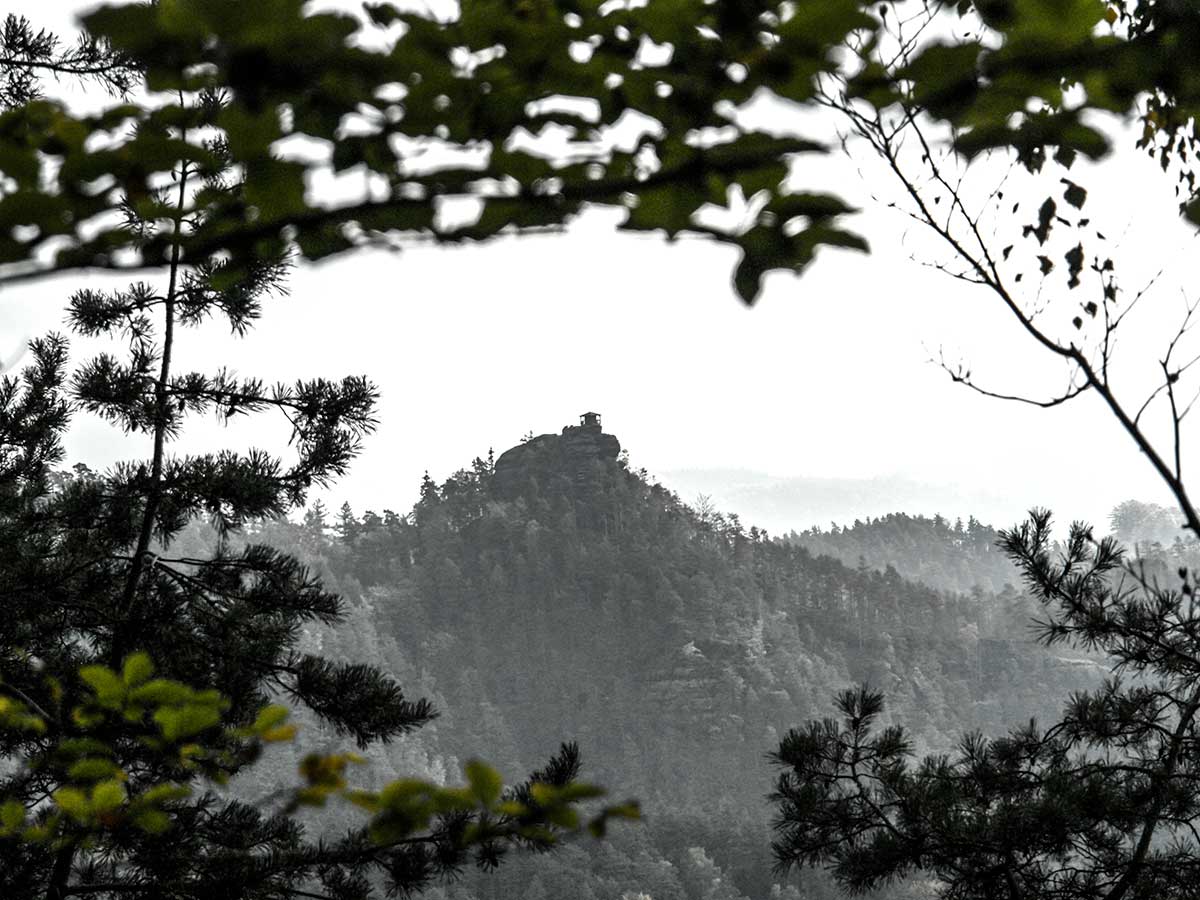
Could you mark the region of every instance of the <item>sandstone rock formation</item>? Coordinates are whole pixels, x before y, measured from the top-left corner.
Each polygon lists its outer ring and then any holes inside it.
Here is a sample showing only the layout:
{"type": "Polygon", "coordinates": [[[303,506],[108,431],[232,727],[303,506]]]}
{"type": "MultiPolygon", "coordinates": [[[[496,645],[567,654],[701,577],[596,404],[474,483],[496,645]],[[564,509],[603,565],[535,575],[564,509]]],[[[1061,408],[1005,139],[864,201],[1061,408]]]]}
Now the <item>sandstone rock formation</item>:
{"type": "Polygon", "coordinates": [[[598,413],[584,413],[579,426],[565,426],[560,434],[542,434],[504,452],[495,462],[495,482],[499,494],[507,499],[514,499],[530,490],[533,485],[543,489],[566,478],[572,493],[579,497],[593,494],[602,482],[608,463],[616,459],[620,452],[620,443],[615,436],[603,432],[598,413]]]}

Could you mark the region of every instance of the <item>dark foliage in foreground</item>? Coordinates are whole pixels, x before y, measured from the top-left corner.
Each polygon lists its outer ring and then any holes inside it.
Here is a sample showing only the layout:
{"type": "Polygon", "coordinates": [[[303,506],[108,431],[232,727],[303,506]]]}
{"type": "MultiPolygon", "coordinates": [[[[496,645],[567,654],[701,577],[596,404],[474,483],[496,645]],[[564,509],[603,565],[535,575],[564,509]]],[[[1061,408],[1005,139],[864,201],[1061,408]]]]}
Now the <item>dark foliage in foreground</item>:
{"type": "Polygon", "coordinates": [[[1127,561],[1114,539],[1095,540],[1087,527],[1073,524],[1066,545],[1052,553],[1049,513],[1035,511],[1028,523],[1003,534],[1004,549],[1021,565],[1029,586],[1045,607],[1040,636],[1048,644],[1067,642],[1103,652],[1113,661],[1114,673],[1100,688],[1073,694],[1057,722],[1045,729],[1033,722],[993,741],[968,733],[955,753],[927,757],[914,767],[904,729],[878,726],[884,695],[864,687],[838,696],[839,719],[815,720],[786,734],[773,757],[782,768],[773,798],[777,811],[775,851],[779,867],[826,865],[851,892],[870,889],[919,870],[937,877],[947,898],[1036,897],[1194,897],[1200,857],[1193,830],[1200,813],[1200,732],[1196,718],[1200,705],[1200,626],[1191,571],[1180,569],[1176,588],[1147,576],[1141,563],[1127,561]]]}
{"type": "MultiPolygon", "coordinates": [[[[254,325],[268,299],[283,294],[290,253],[278,240],[261,242],[234,264],[222,253],[181,255],[183,238],[212,222],[190,203],[198,196],[218,205],[244,203],[249,189],[220,138],[203,139],[203,153],[190,153],[184,136],[214,126],[229,110],[222,96],[199,90],[173,119],[142,123],[138,138],[162,151],[154,162],[170,180],[148,194],[123,197],[121,240],[169,248],[163,278],[116,288],[81,287],[68,298],[68,323],[74,334],[125,346],[125,353],[101,352],[69,369],[67,340],[57,334],[31,343],[29,365],[0,379],[0,755],[0,896],[14,897],[272,898],[315,895],[342,900],[417,890],[472,863],[491,869],[509,847],[548,848],[561,831],[581,828],[576,805],[603,792],[578,782],[579,752],[565,743],[547,767],[506,792],[496,773],[478,761],[466,765],[467,786],[458,790],[412,779],[390,782],[378,792],[349,790],[345,771],[351,754],[310,753],[284,788],[254,803],[220,787],[257,762],[264,743],[289,740],[293,732],[275,698],[296,702],[336,738],[365,748],[418,730],[436,715],[428,700],[409,700],[393,677],[375,666],[304,652],[305,631],[343,620],[344,603],[290,553],[234,538],[248,521],[282,516],[344,472],[375,423],[376,390],[363,376],[273,384],[227,372],[181,372],[174,360],[185,329],[218,317],[239,337],[254,325]],[[193,454],[170,452],[188,417],[205,412],[221,417],[276,411],[290,432],[291,462],[254,448],[193,454]],[[78,465],[70,475],[54,471],[72,412],[96,415],[145,440],[147,457],[98,474],[78,465]],[[337,793],[369,813],[342,836],[311,835],[294,814],[300,806],[320,806],[337,793]],[[218,538],[207,553],[179,552],[179,534],[200,517],[209,520],[218,538]]],[[[37,74],[96,76],[118,93],[143,74],[128,57],[85,38],[75,56],[56,54],[57,41],[11,18],[4,33],[3,102],[36,106],[37,74]]],[[[636,817],[635,806],[606,809],[588,824],[599,834],[608,816],[636,817]]]]}

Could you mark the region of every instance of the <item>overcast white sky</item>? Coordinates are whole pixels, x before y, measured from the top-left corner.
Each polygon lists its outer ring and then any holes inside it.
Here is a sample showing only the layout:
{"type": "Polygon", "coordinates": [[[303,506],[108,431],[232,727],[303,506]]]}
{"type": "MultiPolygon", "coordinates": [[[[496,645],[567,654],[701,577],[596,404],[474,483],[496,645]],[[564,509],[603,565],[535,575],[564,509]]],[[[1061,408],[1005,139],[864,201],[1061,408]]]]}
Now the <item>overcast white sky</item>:
{"type": "MultiPolygon", "coordinates": [[[[696,241],[669,244],[650,236],[616,236],[605,214],[585,219],[564,236],[505,239],[480,247],[415,247],[397,255],[362,252],[295,272],[289,298],[273,302],[253,335],[236,342],[217,328],[185,333],[179,364],[208,370],[222,364],[269,380],[366,372],[382,389],[381,425],[349,476],[327,495],[328,502],[406,511],[425,468],[440,479],[493,446],[498,454],[528,432],[556,431],[585,410],[598,410],[638,465],[693,495],[699,484],[720,500],[735,497],[730,474],[672,476],[680,470],[743,469],[785,478],[885,479],[870,500],[849,491],[840,520],[906,506],[1010,524],[1031,504],[1052,506],[1061,516],[1100,519],[1122,498],[1165,499],[1147,465],[1093,397],[1048,411],[983,399],[952,383],[929,358],[943,347],[995,388],[1060,387],[1061,377],[1009,323],[991,298],[909,261],[900,220],[871,210],[857,223],[873,237],[873,256],[827,251],[805,276],[773,275],[757,308],[743,309],[729,285],[736,252],[696,241]],[[920,488],[891,498],[887,485],[902,482],[920,488]]],[[[1093,188],[1092,214],[1110,214],[1114,233],[1129,228],[1120,259],[1138,274],[1171,266],[1152,299],[1166,319],[1181,311],[1189,233],[1175,221],[1168,184],[1149,163],[1128,153],[1114,164],[1103,197],[1093,188]]],[[[6,289],[0,297],[0,358],[24,338],[61,325],[64,297],[81,279],[72,277],[6,289]]],[[[107,426],[80,418],[70,440],[71,458],[102,466],[130,452],[107,426]]],[[[188,447],[278,443],[287,431],[241,426],[222,431],[206,419],[194,428],[188,447]]],[[[1122,349],[1128,358],[1148,360],[1161,349],[1163,332],[1149,327],[1122,349]]],[[[70,8],[21,1],[7,7],[60,28],[70,8]]],[[[837,162],[824,177],[840,178],[847,193],[859,192],[853,167],[837,162]]],[[[735,510],[776,530],[786,525],[762,507],[735,510]]],[[[824,507],[812,521],[830,521],[824,507]]]]}

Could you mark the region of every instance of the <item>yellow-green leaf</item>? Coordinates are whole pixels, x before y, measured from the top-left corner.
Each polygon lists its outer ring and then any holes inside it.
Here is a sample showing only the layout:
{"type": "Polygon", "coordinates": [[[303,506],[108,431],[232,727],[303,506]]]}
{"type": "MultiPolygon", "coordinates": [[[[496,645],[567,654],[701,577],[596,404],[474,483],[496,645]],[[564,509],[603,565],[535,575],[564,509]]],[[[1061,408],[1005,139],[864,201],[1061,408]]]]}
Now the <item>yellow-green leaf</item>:
{"type": "Polygon", "coordinates": [[[0,825],[6,833],[15,832],[25,821],[26,811],[24,807],[19,801],[9,799],[0,806],[0,825]]]}
{"type": "Polygon", "coordinates": [[[127,687],[135,687],[147,681],[154,672],[154,667],[149,655],[143,652],[138,652],[127,657],[123,663],[122,680],[127,687]]]}
{"type": "Polygon", "coordinates": [[[149,808],[139,811],[133,817],[134,824],[142,830],[152,834],[163,833],[170,825],[170,818],[166,813],[158,809],[149,808]]]}
{"type": "Polygon", "coordinates": [[[110,759],[90,757],[79,760],[71,765],[68,770],[68,777],[75,781],[95,781],[125,774],[110,759]]]}
{"type": "Polygon", "coordinates": [[[466,763],[464,770],[470,789],[482,806],[490,808],[499,799],[503,786],[502,778],[494,769],[478,760],[472,760],[466,763]]]}
{"type": "Polygon", "coordinates": [[[90,816],[90,805],[86,794],[80,789],[68,786],[60,788],[52,793],[52,797],[57,806],[64,812],[78,821],[85,822],[90,816]]]}
{"type": "Polygon", "coordinates": [[[124,684],[117,674],[107,667],[99,665],[89,665],[81,668],[80,677],[93,691],[99,704],[107,708],[116,709],[121,705],[125,695],[125,688],[124,684]]]}
{"type": "Polygon", "coordinates": [[[93,787],[91,799],[92,809],[97,812],[103,812],[115,809],[125,801],[125,788],[119,780],[113,779],[99,782],[93,787]]]}

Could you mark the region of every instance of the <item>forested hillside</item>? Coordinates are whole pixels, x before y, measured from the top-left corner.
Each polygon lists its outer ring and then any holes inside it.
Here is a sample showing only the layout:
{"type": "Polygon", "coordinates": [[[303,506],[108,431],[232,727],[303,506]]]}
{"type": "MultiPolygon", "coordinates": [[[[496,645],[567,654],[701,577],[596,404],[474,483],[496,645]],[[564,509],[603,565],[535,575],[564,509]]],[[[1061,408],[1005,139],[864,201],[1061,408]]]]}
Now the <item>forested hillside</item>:
{"type": "Polygon", "coordinates": [[[965,525],[960,519],[952,524],[941,516],[930,517],[892,513],[887,515],[859,520],[848,526],[831,525],[829,529],[814,528],[787,534],[787,541],[804,547],[813,553],[833,556],[849,566],[865,565],[871,568],[885,569],[890,565],[903,576],[941,590],[968,593],[979,591],[999,592],[1020,582],[1018,570],[997,546],[998,531],[970,517],[965,525]]]}
{"type": "MultiPolygon", "coordinates": [[[[877,571],[866,540],[857,566],[809,550],[813,536],[778,542],[731,516],[692,509],[619,457],[617,442],[596,427],[537,437],[494,460],[479,458],[438,485],[427,476],[411,513],[311,509],[303,523],[263,523],[259,536],[299,551],[353,606],[352,624],[335,633],[311,633],[324,652],[374,662],[393,671],[411,693],[432,698],[442,718],[374,765],[452,773],[463,756],[486,747],[489,759],[511,773],[525,772],[567,739],[580,742],[589,777],[642,801],[646,822],[621,828],[599,847],[583,845],[514,864],[484,878],[470,874],[444,891],[451,898],[680,898],[760,898],[795,889],[772,884],[766,800],[774,774],[764,758],[787,727],[828,713],[834,692],[863,680],[887,690],[893,717],[913,730],[923,749],[949,748],[965,729],[999,731],[1012,722],[1051,716],[1069,691],[1095,682],[1101,670],[1093,660],[1028,642],[1029,607],[1015,591],[942,592],[903,577],[895,566],[877,571]]],[[[887,529],[918,546],[961,533],[942,523],[890,516],[887,529]]],[[[993,531],[970,525],[973,553],[947,551],[946,582],[963,584],[993,531]]],[[[977,583],[992,586],[1002,568],[982,566],[977,583]]],[[[823,896],[828,889],[810,878],[801,896],[823,896]]]]}

